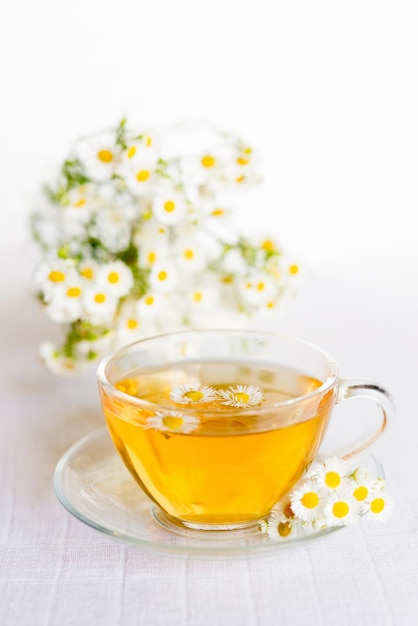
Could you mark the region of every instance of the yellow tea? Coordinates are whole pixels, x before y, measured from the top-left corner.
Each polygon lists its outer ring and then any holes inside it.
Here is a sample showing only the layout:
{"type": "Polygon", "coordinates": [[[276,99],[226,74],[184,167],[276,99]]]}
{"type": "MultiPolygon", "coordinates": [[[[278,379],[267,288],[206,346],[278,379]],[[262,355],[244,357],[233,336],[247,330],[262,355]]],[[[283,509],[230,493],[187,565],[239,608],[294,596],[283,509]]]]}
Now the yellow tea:
{"type": "Polygon", "coordinates": [[[122,392],[112,397],[101,389],[104,413],[112,439],[126,465],[143,490],[167,513],[189,525],[241,525],[267,516],[272,506],[291,488],[314,458],[322,440],[335,399],[333,389],[319,394],[312,394],[323,382],[288,368],[238,362],[188,361],[167,368],[135,370],[113,385],[122,392]]]}

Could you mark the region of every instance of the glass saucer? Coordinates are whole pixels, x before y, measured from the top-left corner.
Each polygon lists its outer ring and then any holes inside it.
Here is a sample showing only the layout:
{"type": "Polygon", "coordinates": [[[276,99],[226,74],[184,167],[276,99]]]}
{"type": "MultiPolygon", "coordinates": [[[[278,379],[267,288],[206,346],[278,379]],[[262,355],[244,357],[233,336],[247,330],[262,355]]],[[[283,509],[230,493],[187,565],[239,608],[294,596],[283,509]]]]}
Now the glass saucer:
{"type": "MultiPolygon", "coordinates": [[[[315,540],[341,528],[333,528],[283,542],[274,542],[256,527],[243,530],[225,531],[195,531],[177,527],[140,489],[125,467],[114,447],[106,428],[90,434],[75,444],[65,453],[56,466],[54,477],[54,488],[59,501],[71,514],[84,523],[114,539],[151,552],[183,556],[197,556],[201,558],[255,556],[277,554],[286,549],[315,540]]],[[[375,457],[364,455],[357,464],[368,467],[374,475],[383,477],[383,468],[375,457]]]]}

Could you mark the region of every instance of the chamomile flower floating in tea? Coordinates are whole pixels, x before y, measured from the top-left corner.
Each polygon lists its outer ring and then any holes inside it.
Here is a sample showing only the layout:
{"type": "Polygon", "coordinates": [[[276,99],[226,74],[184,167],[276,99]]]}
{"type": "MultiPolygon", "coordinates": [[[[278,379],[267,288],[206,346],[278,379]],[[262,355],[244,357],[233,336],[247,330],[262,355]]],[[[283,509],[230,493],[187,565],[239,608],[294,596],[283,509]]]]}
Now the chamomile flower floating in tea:
{"type": "Polygon", "coordinates": [[[202,384],[198,381],[194,381],[189,384],[181,384],[173,388],[170,393],[170,397],[173,402],[180,404],[195,404],[206,403],[215,401],[217,397],[217,393],[215,389],[202,384]]]}
{"type": "Polygon", "coordinates": [[[185,415],[180,412],[174,412],[168,413],[156,412],[155,416],[147,418],[144,428],[147,429],[153,429],[165,432],[183,433],[185,434],[193,432],[199,425],[199,420],[193,416],[185,415]]]}
{"type": "Polygon", "coordinates": [[[240,408],[253,407],[260,405],[264,400],[264,395],[262,390],[252,385],[243,385],[239,384],[235,386],[230,386],[229,389],[219,389],[217,393],[221,399],[221,403],[228,406],[240,408]]]}

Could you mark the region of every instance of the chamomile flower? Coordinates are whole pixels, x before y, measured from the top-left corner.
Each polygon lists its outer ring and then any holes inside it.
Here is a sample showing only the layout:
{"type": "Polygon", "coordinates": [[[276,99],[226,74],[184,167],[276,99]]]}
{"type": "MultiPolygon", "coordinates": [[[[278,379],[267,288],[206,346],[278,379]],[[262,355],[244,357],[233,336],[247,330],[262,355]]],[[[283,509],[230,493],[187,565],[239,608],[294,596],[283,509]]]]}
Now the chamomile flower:
{"type": "Polygon", "coordinates": [[[133,277],[131,269],[120,260],[117,260],[101,266],[100,270],[97,277],[97,281],[98,285],[103,285],[110,295],[120,298],[119,297],[125,296],[130,290],[133,284],[133,277]]]}
{"type": "Polygon", "coordinates": [[[166,187],[159,190],[153,203],[153,213],[157,220],[163,224],[172,225],[178,224],[187,218],[187,206],[185,196],[168,184],[166,187]]]}
{"type": "Polygon", "coordinates": [[[90,363],[62,355],[59,351],[51,342],[48,341],[41,344],[39,348],[39,353],[42,360],[51,372],[59,376],[68,377],[74,376],[74,374],[82,372],[86,370],[90,367],[90,363]]]}
{"type": "Polygon", "coordinates": [[[199,233],[193,233],[180,236],[174,247],[173,251],[178,265],[182,272],[191,273],[199,273],[208,263],[213,255],[204,238],[199,236],[199,233]]]}
{"type": "Polygon", "coordinates": [[[128,306],[121,314],[118,320],[116,329],[118,344],[122,345],[134,342],[146,334],[145,330],[147,326],[140,317],[134,307],[128,306]]]}
{"type": "Polygon", "coordinates": [[[367,509],[369,500],[371,496],[376,490],[376,479],[370,476],[366,468],[358,467],[352,474],[350,480],[349,486],[352,496],[358,501],[363,512],[367,509]]]}
{"type": "Polygon", "coordinates": [[[199,419],[190,415],[185,415],[180,412],[173,411],[169,413],[157,412],[153,417],[148,417],[144,426],[142,427],[145,429],[152,429],[166,432],[187,434],[194,431],[200,424],[199,419]]]}
{"type": "Polygon", "coordinates": [[[61,289],[56,290],[52,298],[47,307],[47,312],[51,319],[59,323],[65,323],[72,322],[82,317],[83,311],[83,302],[82,297],[84,289],[80,277],[74,274],[67,282],[65,286],[61,289]]]}
{"type": "Polygon", "coordinates": [[[76,154],[78,159],[84,164],[87,177],[93,181],[101,181],[106,180],[112,176],[118,163],[120,162],[121,152],[120,148],[115,143],[115,138],[110,131],[105,133],[99,133],[86,137],[78,142],[76,148],[76,154]]]}
{"type": "MultiPolygon", "coordinates": [[[[127,187],[132,194],[137,197],[147,196],[158,188],[159,180],[158,173],[158,155],[152,150],[137,150],[131,159],[124,160],[123,167],[121,171],[125,179],[127,187]]],[[[129,148],[127,154],[129,154],[129,148]]]]}
{"type": "MultiPolygon", "coordinates": [[[[65,221],[67,227],[70,227],[70,223],[75,223],[79,224],[80,228],[85,228],[86,223],[90,220],[93,212],[97,205],[97,199],[95,198],[94,191],[91,184],[83,184],[69,190],[61,199],[63,220],[65,221]]],[[[75,232],[73,228],[71,232],[75,232]]]]}
{"type": "Polygon", "coordinates": [[[273,300],[277,292],[277,284],[273,277],[270,276],[264,272],[254,272],[240,279],[237,283],[241,299],[251,305],[258,305],[267,301],[273,300]]]}
{"type": "Polygon", "coordinates": [[[92,284],[97,277],[99,270],[99,265],[94,260],[89,258],[85,258],[78,266],[78,270],[79,274],[82,278],[87,284],[92,284]]]}
{"type": "Polygon", "coordinates": [[[149,277],[149,282],[152,290],[159,292],[169,292],[175,287],[179,279],[178,273],[174,267],[174,263],[172,261],[166,260],[166,262],[156,263],[151,266],[151,271],[149,277]]]}
{"type": "Polygon", "coordinates": [[[315,480],[325,488],[329,490],[338,490],[346,484],[350,471],[347,463],[341,459],[336,457],[326,458],[322,464],[315,464],[310,468],[309,475],[315,478],[315,480]]]}
{"type": "Polygon", "coordinates": [[[303,534],[303,523],[297,518],[286,517],[285,515],[279,516],[275,515],[271,515],[267,522],[267,527],[266,531],[269,538],[274,541],[291,540],[303,534]]]}
{"type": "Polygon", "coordinates": [[[365,510],[366,519],[383,522],[388,520],[393,511],[394,505],[393,498],[381,484],[375,492],[371,494],[367,502],[367,506],[365,510]]]}
{"type": "Polygon", "coordinates": [[[84,291],[83,298],[83,305],[86,312],[89,315],[92,322],[97,323],[111,322],[116,311],[118,302],[118,298],[107,289],[99,285],[93,285],[88,289],[84,291]]]}
{"type": "Polygon", "coordinates": [[[142,266],[149,268],[158,263],[160,264],[166,261],[170,254],[170,246],[164,239],[156,237],[151,239],[151,236],[149,240],[144,242],[140,247],[139,259],[142,266]]]}
{"type": "Polygon", "coordinates": [[[312,522],[313,520],[322,516],[327,499],[327,495],[324,489],[313,479],[309,479],[302,482],[302,484],[294,489],[290,495],[291,508],[295,515],[303,521],[308,522],[312,522]]]}
{"type": "Polygon", "coordinates": [[[77,274],[73,264],[61,259],[52,259],[41,264],[35,274],[35,281],[42,292],[45,301],[50,302],[54,294],[63,290],[70,282],[76,278],[77,274]]]}
{"type": "Polygon", "coordinates": [[[172,401],[178,404],[183,404],[188,405],[212,402],[216,400],[217,396],[216,390],[211,387],[202,384],[198,381],[194,381],[188,384],[181,384],[173,388],[170,392],[170,397],[172,401]]]}
{"type": "Polygon", "coordinates": [[[199,275],[199,280],[195,283],[189,284],[187,289],[179,295],[185,309],[184,313],[192,319],[204,311],[210,309],[211,315],[218,302],[218,298],[214,283],[213,278],[209,273],[203,273],[199,275]]]}
{"type": "Polygon", "coordinates": [[[160,291],[160,292],[153,290],[148,290],[147,293],[136,302],[135,306],[138,316],[141,318],[157,320],[162,312],[166,312],[167,302],[166,294],[160,291]]]}
{"type": "Polygon", "coordinates": [[[279,291],[256,308],[259,309],[260,317],[267,318],[273,318],[277,317],[278,313],[282,307],[284,298],[283,294],[279,291]]]}
{"type": "Polygon", "coordinates": [[[349,490],[342,490],[329,493],[324,509],[324,516],[328,526],[345,526],[353,523],[359,520],[360,514],[360,507],[359,503],[351,494],[349,490]]]}
{"type": "Polygon", "coordinates": [[[290,497],[286,496],[276,503],[272,508],[270,515],[275,515],[276,517],[283,516],[289,518],[293,518],[294,514],[291,506],[290,497]]]}
{"type": "Polygon", "coordinates": [[[254,407],[260,405],[264,400],[264,395],[262,390],[252,385],[245,385],[238,384],[238,385],[229,387],[229,389],[219,389],[217,393],[221,399],[221,403],[225,405],[240,408],[254,407]]]}

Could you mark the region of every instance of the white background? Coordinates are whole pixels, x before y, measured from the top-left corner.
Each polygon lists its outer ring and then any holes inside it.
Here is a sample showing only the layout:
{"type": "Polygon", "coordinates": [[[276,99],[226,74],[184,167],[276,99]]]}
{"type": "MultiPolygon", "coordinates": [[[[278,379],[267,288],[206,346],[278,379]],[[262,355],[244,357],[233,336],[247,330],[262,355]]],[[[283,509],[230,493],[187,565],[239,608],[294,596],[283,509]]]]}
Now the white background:
{"type": "Polygon", "coordinates": [[[418,228],[416,222],[418,202],[418,7],[413,0],[290,1],[246,0],[127,0],[19,1],[3,0],[0,9],[0,245],[2,356],[2,446],[0,453],[3,507],[0,545],[6,624],[132,624],[140,614],[146,623],[255,625],[276,624],[278,614],[289,624],[410,626],[416,622],[417,539],[416,440],[416,393],[418,366],[418,228]],[[117,123],[125,114],[134,126],[160,127],[180,121],[203,119],[241,134],[258,149],[263,159],[264,184],[242,210],[242,220],[266,223],[289,253],[302,257],[307,276],[299,295],[273,326],[317,343],[335,355],[345,376],[368,376],[388,386],[398,407],[398,424],[380,449],[397,505],[397,520],[380,529],[347,530],[345,538],[289,557],[284,580],[280,559],[244,566],[191,563],[189,569],[167,559],[122,550],[66,516],[51,492],[52,472],[61,454],[83,435],[101,425],[94,382],[58,381],[42,368],[37,357],[37,345],[52,334],[52,324],[29,297],[34,255],[28,232],[28,217],[46,170],[64,157],[77,136],[117,123]],[[302,588],[291,586],[300,579],[306,583],[313,605],[306,603],[302,588]],[[202,603],[212,608],[214,616],[201,611],[202,603]]]}
{"type": "Polygon", "coordinates": [[[115,124],[125,114],[133,125],[159,127],[178,121],[203,119],[243,134],[261,152],[265,182],[253,207],[277,233],[283,246],[305,258],[309,265],[342,263],[348,269],[353,266],[402,270],[410,268],[416,236],[413,219],[418,203],[416,176],[418,161],[418,116],[416,14],[413,1],[340,1],[274,2],[266,0],[213,0],[209,3],[194,0],[112,1],[107,0],[14,2],[3,1],[0,24],[1,75],[1,192],[3,215],[18,214],[22,224],[47,167],[60,161],[78,135],[115,124]]]}

